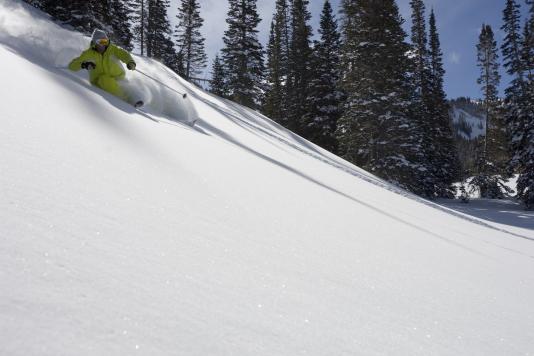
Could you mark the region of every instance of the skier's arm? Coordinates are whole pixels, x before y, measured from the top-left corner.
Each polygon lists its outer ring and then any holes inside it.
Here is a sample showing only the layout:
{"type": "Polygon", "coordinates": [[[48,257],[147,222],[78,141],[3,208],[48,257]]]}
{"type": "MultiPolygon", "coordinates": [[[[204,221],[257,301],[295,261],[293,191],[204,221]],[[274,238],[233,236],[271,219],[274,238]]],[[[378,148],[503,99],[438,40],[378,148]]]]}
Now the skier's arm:
{"type": "Polygon", "coordinates": [[[127,64],[131,62],[135,63],[135,62],[129,52],[117,46],[113,46],[115,56],[120,59],[123,63],[127,64]]]}
{"type": "Polygon", "coordinates": [[[90,58],[88,58],[87,52],[83,52],[80,56],[72,60],[68,66],[68,68],[72,71],[78,71],[82,69],[81,64],[82,66],[82,63],[90,60],[90,58]]]}

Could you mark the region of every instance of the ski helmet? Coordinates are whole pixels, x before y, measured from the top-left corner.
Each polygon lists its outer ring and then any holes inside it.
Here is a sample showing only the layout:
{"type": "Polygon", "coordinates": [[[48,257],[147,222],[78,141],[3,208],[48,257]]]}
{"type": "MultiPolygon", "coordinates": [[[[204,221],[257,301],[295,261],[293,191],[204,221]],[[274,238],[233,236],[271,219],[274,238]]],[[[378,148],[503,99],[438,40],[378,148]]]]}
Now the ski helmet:
{"type": "Polygon", "coordinates": [[[109,45],[109,39],[107,35],[104,31],[99,29],[95,29],[92,35],[92,39],[91,41],[94,46],[105,46],[109,45]]]}

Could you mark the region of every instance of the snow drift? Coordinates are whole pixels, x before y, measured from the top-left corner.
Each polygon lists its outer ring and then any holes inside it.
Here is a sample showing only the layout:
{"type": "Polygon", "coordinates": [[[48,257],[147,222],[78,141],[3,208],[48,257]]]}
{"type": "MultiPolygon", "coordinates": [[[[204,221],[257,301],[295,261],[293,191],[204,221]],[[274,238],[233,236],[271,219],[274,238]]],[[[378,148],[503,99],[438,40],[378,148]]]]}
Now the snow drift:
{"type": "Polygon", "coordinates": [[[4,0],[0,3],[0,67],[2,71],[0,122],[0,355],[356,355],[529,355],[534,349],[534,312],[534,229],[482,222],[409,195],[287,131],[256,112],[197,90],[156,62],[136,57],[140,67],[175,88],[189,91],[187,109],[148,82],[129,73],[130,80],[151,94],[150,114],[139,113],[126,104],[87,84],[86,80],[56,67],[64,65],[61,53],[86,47],[88,39],[52,24],[47,17],[19,2],[4,0]],[[194,130],[180,121],[193,115],[200,119],[194,130]]]}

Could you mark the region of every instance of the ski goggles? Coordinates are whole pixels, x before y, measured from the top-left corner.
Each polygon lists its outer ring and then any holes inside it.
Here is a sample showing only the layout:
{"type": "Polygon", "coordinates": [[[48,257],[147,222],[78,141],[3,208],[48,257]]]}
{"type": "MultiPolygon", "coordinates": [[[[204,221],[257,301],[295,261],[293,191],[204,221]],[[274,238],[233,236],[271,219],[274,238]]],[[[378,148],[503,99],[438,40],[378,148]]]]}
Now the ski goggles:
{"type": "Polygon", "coordinates": [[[98,45],[105,46],[109,45],[109,39],[105,38],[101,39],[99,39],[95,41],[95,44],[98,45]]]}

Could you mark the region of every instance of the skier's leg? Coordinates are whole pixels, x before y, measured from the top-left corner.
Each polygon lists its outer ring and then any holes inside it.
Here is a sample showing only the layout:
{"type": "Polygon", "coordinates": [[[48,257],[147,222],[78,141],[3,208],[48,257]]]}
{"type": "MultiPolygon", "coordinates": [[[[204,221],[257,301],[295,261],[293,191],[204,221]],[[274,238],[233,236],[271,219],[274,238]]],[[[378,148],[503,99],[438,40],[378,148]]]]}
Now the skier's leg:
{"type": "Polygon", "coordinates": [[[127,97],[115,78],[112,77],[107,75],[102,75],[96,80],[96,85],[100,88],[126,101],[127,97]]]}
{"type": "Polygon", "coordinates": [[[133,105],[135,105],[140,102],[145,102],[146,95],[144,95],[143,90],[139,88],[139,83],[135,84],[131,82],[131,81],[127,79],[119,80],[119,84],[123,91],[126,98],[128,98],[125,100],[133,105]]]}

